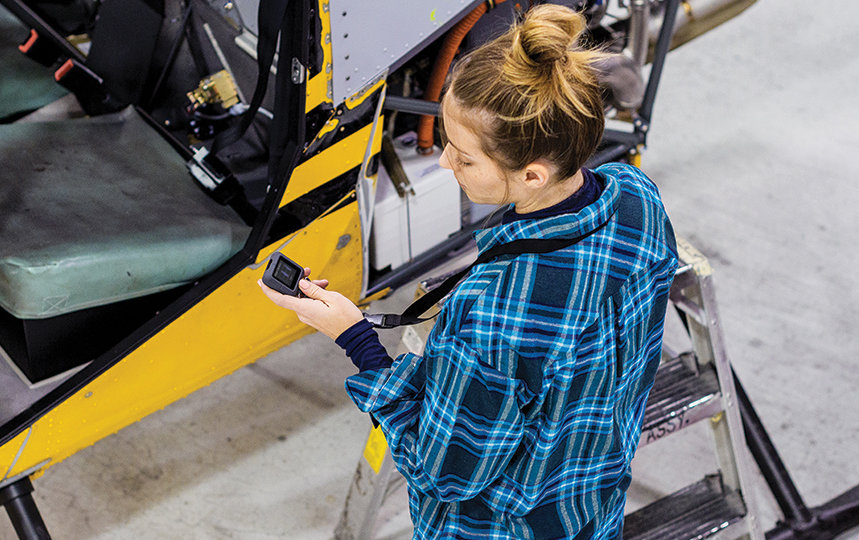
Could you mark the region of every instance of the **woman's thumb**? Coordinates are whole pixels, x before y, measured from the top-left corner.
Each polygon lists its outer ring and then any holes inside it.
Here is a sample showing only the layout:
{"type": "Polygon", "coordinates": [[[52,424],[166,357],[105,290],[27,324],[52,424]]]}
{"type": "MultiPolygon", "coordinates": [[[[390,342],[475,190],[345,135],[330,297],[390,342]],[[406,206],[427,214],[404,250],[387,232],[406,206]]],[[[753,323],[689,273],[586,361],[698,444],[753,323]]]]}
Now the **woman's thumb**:
{"type": "Polygon", "coordinates": [[[304,295],[310,298],[315,299],[319,299],[323,296],[326,291],[322,288],[307,279],[300,279],[299,282],[299,288],[304,295]]]}

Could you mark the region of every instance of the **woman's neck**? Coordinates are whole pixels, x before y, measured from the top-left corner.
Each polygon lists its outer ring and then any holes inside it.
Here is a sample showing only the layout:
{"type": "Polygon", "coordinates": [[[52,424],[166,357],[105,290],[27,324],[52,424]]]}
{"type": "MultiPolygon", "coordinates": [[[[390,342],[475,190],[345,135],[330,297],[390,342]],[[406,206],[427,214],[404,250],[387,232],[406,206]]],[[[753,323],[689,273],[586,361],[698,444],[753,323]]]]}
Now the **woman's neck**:
{"type": "Polygon", "coordinates": [[[581,168],[576,174],[569,178],[549,184],[541,191],[535,194],[529,199],[522,201],[514,201],[515,212],[518,214],[527,214],[551,207],[567,199],[579,190],[584,185],[584,177],[581,168]]]}

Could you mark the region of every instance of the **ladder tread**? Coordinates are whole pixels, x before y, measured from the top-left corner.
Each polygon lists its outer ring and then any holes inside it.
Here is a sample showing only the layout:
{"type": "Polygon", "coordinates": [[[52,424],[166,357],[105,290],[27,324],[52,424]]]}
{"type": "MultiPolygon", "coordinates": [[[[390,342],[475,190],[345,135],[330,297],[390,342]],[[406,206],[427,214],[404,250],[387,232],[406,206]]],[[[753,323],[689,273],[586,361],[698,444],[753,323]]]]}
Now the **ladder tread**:
{"type": "Polygon", "coordinates": [[[703,366],[698,373],[688,367],[682,355],[663,362],[659,367],[646,405],[640,441],[640,446],[646,445],[684,428],[698,421],[712,416],[722,410],[721,395],[718,381],[715,371],[709,366],[703,366]]]}
{"type": "Polygon", "coordinates": [[[745,506],[740,493],[724,489],[720,474],[707,475],[704,479],[650,504],[625,517],[623,537],[628,540],[673,540],[702,539],[714,536],[739,523],[744,519],[746,512],[745,506]]]}

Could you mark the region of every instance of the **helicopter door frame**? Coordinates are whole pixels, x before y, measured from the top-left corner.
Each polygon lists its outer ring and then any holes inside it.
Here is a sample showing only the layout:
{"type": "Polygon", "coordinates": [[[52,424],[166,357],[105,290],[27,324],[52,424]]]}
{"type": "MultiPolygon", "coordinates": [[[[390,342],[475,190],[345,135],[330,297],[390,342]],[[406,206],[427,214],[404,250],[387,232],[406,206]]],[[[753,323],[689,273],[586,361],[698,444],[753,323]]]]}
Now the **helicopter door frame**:
{"type": "MultiPolygon", "coordinates": [[[[310,9],[310,0],[274,0],[287,3],[284,20],[295,26],[292,31],[275,30],[274,35],[279,35],[279,51],[275,89],[274,123],[270,139],[277,149],[270,152],[268,171],[268,190],[260,212],[242,249],[214,271],[195,282],[191,288],[132,333],[0,427],[0,446],[4,445],[23,432],[35,422],[127,356],[245,268],[253,264],[264,245],[277,212],[280,200],[303,153],[305,133],[306,68],[309,56],[310,24],[306,15],[310,9]],[[303,77],[294,76],[294,61],[301,65],[303,77]]],[[[44,35],[60,35],[20,0],[0,0],[5,7],[44,35]]],[[[192,156],[191,149],[169,133],[139,107],[135,107],[138,113],[187,160],[192,156]]]]}

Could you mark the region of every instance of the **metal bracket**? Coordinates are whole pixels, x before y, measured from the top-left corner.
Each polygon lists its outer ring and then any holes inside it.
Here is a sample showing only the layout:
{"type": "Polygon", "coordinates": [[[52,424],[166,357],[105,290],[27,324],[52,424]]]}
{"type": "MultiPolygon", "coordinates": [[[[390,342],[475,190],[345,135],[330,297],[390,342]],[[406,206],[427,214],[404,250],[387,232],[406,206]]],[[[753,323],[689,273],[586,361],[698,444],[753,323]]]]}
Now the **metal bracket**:
{"type": "Polygon", "coordinates": [[[303,83],[305,79],[306,68],[302,65],[298,58],[293,57],[292,61],[291,76],[292,83],[297,85],[303,83]]]}
{"type": "Polygon", "coordinates": [[[193,177],[203,186],[207,189],[213,191],[223,182],[225,178],[215,172],[205,163],[205,159],[209,154],[209,149],[205,147],[201,147],[194,152],[192,160],[188,161],[186,164],[193,177]]]}

